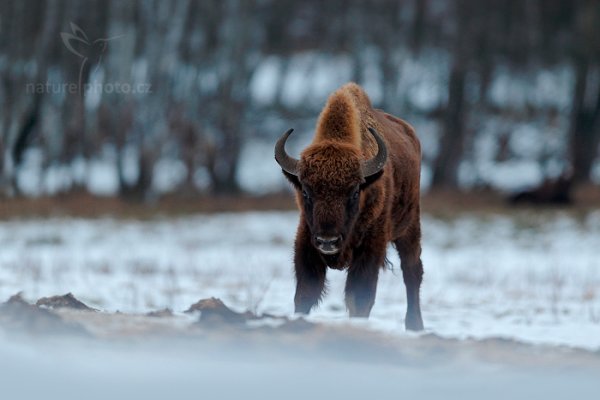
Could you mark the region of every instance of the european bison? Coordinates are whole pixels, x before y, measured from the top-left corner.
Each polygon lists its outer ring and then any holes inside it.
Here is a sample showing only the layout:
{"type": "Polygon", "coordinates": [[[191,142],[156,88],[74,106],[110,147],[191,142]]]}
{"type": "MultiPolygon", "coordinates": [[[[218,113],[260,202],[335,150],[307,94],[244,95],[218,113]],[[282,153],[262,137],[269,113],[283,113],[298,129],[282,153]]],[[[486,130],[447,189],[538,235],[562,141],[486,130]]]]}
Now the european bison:
{"type": "Polygon", "coordinates": [[[420,308],[419,293],[422,280],[420,213],[420,144],[413,128],[406,122],[380,110],[373,109],[365,92],[356,84],[350,82],[332,94],[319,117],[313,142],[302,152],[299,160],[293,158],[285,152],[285,144],[293,129],[288,130],[275,145],[275,157],[284,174],[296,189],[300,218],[295,241],[295,272],[296,278],[295,309],[296,313],[307,313],[319,302],[324,291],[327,267],[347,270],[345,301],[351,317],[368,317],[374,303],[379,269],[384,266],[387,242],[393,242],[400,256],[402,271],[407,293],[406,330],[423,330],[423,325],[420,308]]]}

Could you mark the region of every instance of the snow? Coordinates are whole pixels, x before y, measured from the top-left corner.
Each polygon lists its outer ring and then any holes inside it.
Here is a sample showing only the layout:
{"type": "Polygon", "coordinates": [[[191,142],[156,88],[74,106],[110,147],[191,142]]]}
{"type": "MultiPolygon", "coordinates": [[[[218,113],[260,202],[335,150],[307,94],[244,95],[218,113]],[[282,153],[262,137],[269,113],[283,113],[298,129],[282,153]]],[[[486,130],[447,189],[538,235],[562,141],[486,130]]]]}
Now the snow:
{"type": "MultiPolygon", "coordinates": [[[[289,68],[284,74],[282,86],[282,100],[285,105],[291,107],[298,107],[304,103],[315,104],[323,104],[328,95],[349,80],[351,76],[351,62],[348,56],[316,57],[313,52],[305,52],[291,56],[289,63],[289,68]]],[[[263,90],[262,87],[258,94],[252,95],[260,97],[263,90]]]]}
{"type": "MultiPolygon", "coordinates": [[[[257,67],[249,86],[252,97],[258,104],[267,105],[275,103],[280,84],[282,91],[281,96],[284,104],[291,107],[306,106],[306,102],[318,108],[323,105],[330,93],[352,79],[353,60],[349,53],[323,56],[309,50],[292,56],[287,62],[280,57],[272,56],[264,58],[257,67]]],[[[383,90],[381,82],[381,74],[376,60],[379,56],[376,48],[368,48],[363,51],[364,55],[361,61],[363,72],[363,79],[360,83],[365,88],[374,104],[380,103],[383,94],[383,90]]]]}
{"type": "Polygon", "coordinates": [[[526,71],[516,71],[504,66],[496,66],[490,89],[490,98],[493,103],[499,106],[520,109],[529,105],[535,105],[543,108],[550,107],[555,107],[562,110],[568,110],[570,106],[571,93],[574,79],[573,72],[569,65],[562,64],[552,68],[545,67],[526,71]]]}
{"type": "Polygon", "coordinates": [[[17,170],[17,174],[16,176],[18,185],[22,192],[29,195],[39,195],[41,179],[40,173],[43,161],[43,153],[38,149],[34,149],[24,154],[23,167],[17,170]]]}
{"type": "MultiPolygon", "coordinates": [[[[353,61],[350,54],[346,53],[325,56],[309,51],[291,55],[286,67],[282,58],[273,56],[267,57],[259,63],[249,86],[252,98],[260,105],[269,105],[275,101],[280,84],[282,89],[281,98],[286,106],[293,107],[323,104],[330,93],[353,78],[353,61]]],[[[402,72],[394,90],[398,93],[399,101],[409,100],[423,111],[429,112],[443,102],[446,96],[445,84],[447,72],[448,58],[446,54],[438,51],[425,51],[417,60],[403,52],[395,54],[395,60],[402,72]]],[[[375,48],[366,48],[362,60],[363,75],[361,83],[376,106],[383,98],[382,76],[377,66],[377,59],[382,56],[375,48]]]]}
{"type": "Polygon", "coordinates": [[[435,51],[425,51],[419,58],[415,59],[405,54],[401,57],[402,67],[402,73],[398,89],[399,94],[406,97],[407,100],[423,112],[427,113],[432,111],[441,104],[447,101],[447,92],[446,83],[448,79],[449,61],[446,53],[435,51]]]}
{"type": "Polygon", "coordinates": [[[184,180],[187,172],[184,163],[177,159],[161,158],[154,166],[153,181],[152,183],[155,190],[159,193],[164,193],[175,190],[184,180]]]}
{"type": "Polygon", "coordinates": [[[467,159],[463,160],[459,174],[459,181],[462,186],[467,188],[484,184],[503,192],[514,192],[535,187],[548,178],[556,178],[564,173],[569,164],[566,152],[568,138],[565,134],[567,129],[566,120],[558,120],[549,113],[540,119],[532,120],[528,118],[517,118],[512,121],[502,117],[482,115],[472,116],[478,133],[473,140],[472,149],[467,150],[467,159]],[[508,139],[507,148],[502,151],[500,147],[503,139],[508,139]],[[497,159],[500,154],[502,160],[497,159]]]}
{"type": "Polygon", "coordinates": [[[278,57],[270,56],[272,57],[267,57],[258,65],[256,70],[250,83],[250,90],[253,95],[254,100],[261,104],[270,104],[275,102],[277,83],[278,78],[279,80],[280,63],[278,57]]]}
{"type": "MultiPolygon", "coordinates": [[[[477,169],[480,175],[485,181],[490,182],[492,186],[507,192],[521,190],[532,187],[542,181],[543,177],[543,172],[541,166],[536,162],[529,160],[512,160],[493,164],[492,162],[479,165],[477,169]]],[[[472,168],[467,168],[466,171],[472,171],[472,168]]]]}
{"type": "MultiPolygon", "coordinates": [[[[293,313],[294,279],[292,269],[292,245],[297,219],[296,212],[252,212],[241,214],[217,214],[142,221],[105,218],[88,220],[66,218],[0,221],[0,298],[4,299],[21,290],[27,300],[70,292],[91,306],[109,311],[142,312],[168,307],[179,313],[199,299],[216,296],[235,309],[289,315],[293,313]]],[[[600,350],[600,271],[597,267],[597,250],[600,246],[600,211],[577,219],[565,213],[465,216],[447,219],[424,216],[423,260],[426,273],[422,291],[422,307],[427,330],[446,337],[477,338],[503,336],[534,343],[557,344],[600,350]]],[[[387,254],[394,267],[381,273],[376,303],[368,322],[354,322],[372,329],[403,335],[406,301],[398,258],[392,248],[387,254]]],[[[310,318],[329,323],[348,322],[343,297],[345,272],[329,270],[329,294],[310,318]]]]}
{"type": "Polygon", "coordinates": [[[513,127],[509,142],[511,151],[518,156],[530,156],[532,155],[537,156],[542,153],[545,144],[539,140],[539,130],[535,128],[532,124],[519,124],[513,127]]]}
{"type": "Polygon", "coordinates": [[[256,194],[262,194],[279,191],[289,186],[276,162],[274,158],[274,144],[270,141],[250,141],[243,146],[240,156],[240,167],[237,172],[237,178],[243,190],[249,193],[256,194]]]}
{"type": "Polygon", "coordinates": [[[597,183],[595,184],[600,184],[600,159],[597,159],[594,163],[592,167],[591,175],[593,182],[597,183]]]}
{"type": "Polygon", "coordinates": [[[119,187],[117,166],[115,162],[104,159],[95,159],[88,162],[87,166],[88,172],[86,182],[88,188],[92,194],[103,196],[108,196],[113,195],[118,192],[118,187],[119,187]]]}

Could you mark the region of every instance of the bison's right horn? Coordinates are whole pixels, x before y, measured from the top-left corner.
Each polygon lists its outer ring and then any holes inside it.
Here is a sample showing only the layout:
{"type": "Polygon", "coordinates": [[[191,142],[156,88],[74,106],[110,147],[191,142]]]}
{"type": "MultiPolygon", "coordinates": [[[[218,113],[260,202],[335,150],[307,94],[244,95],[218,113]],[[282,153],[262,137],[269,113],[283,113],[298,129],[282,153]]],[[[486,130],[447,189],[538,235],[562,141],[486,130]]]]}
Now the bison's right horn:
{"type": "Polygon", "coordinates": [[[288,155],[285,150],[285,144],[288,138],[293,131],[293,129],[289,129],[288,131],[284,133],[280,139],[277,142],[275,146],[275,158],[278,163],[284,171],[292,175],[297,176],[298,174],[297,170],[298,160],[288,155]]]}
{"type": "Polygon", "coordinates": [[[373,136],[378,146],[378,153],[372,158],[364,162],[362,167],[363,177],[367,178],[368,177],[376,174],[381,171],[385,164],[387,160],[387,149],[386,145],[384,141],[375,129],[371,128],[367,128],[373,136]]]}

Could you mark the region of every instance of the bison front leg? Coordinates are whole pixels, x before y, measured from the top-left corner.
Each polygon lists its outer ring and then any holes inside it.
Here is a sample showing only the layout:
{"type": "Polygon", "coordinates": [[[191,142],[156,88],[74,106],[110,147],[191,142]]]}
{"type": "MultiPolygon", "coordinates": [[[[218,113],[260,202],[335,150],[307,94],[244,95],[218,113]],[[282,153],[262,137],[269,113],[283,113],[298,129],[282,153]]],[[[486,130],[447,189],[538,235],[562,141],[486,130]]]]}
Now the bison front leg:
{"type": "Polygon", "coordinates": [[[368,252],[357,251],[353,262],[349,269],[345,287],[345,301],[350,317],[361,317],[368,318],[375,301],[379,269],[383,263],[385,256],[385,247],[382,254],[374,254],[371,247],[368,252]]]}
{"type": "Polygon", "coordinates": [[[407,309],[405,321],[405,328],[408,330],[419,331],[424,329],[420,307],[420,287],[422,282],[423,272],[423,268],[420,256],[421,252],[420,241],[420,235],[418,232],[410,237],[395,242],[401,261],[401,267],[407,295],[407,309]]]}
{"type": "Polygon", "coordinates": [[[326,265],[317,251],[311,244],[307,228],[301,226],[298,231],[295,246],[295,259],[296,291],[294,299],[296,313],[308,314],[313,307],[318,304],[321,299],[325,287],[326,271],[326,265]]]}

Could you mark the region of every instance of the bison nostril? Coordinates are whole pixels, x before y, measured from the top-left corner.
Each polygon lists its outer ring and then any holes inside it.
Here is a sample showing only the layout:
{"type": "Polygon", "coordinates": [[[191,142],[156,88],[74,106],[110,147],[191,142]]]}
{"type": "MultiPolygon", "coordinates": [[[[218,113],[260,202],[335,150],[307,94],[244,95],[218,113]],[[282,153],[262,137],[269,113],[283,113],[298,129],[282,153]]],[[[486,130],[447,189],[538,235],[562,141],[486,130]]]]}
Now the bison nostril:
{"type": "Polygon", "coordinates": [[[336,247],[340,244],[341,240],[341,237],[339,236],[326,237],[316,236],[316,239],[317,245],[322,246],[327,246],[336,247]]]}

